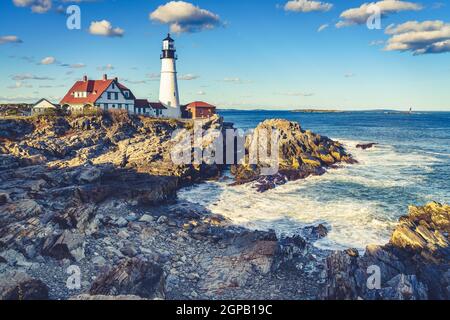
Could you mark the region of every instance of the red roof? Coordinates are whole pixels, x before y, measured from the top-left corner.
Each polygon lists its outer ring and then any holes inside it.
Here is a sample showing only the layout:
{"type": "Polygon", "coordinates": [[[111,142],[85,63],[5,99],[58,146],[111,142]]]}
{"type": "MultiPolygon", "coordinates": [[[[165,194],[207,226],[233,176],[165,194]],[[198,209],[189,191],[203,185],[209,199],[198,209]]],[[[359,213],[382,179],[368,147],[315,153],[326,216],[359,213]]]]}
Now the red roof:
{"type": "Polygon", "coordinates": [[[92,104],[96,102],[101,96],[105,91],[115,80],[111,79],[112,80],[97,80],[77,81],[60,102],[61,105],[68,104],[92,104]],[[76,98],[74,94],[76,92],[87,92],[87,97],[78,97],[76,98]]]}
{"type": "Polygon", "coordinates": [[[186,109],[199,108],[212,108],[216,109],[216,107],[212,105],[202,101],[195,101],[197,102],[188,103],[190,104],[186,105],[186,109]]]}

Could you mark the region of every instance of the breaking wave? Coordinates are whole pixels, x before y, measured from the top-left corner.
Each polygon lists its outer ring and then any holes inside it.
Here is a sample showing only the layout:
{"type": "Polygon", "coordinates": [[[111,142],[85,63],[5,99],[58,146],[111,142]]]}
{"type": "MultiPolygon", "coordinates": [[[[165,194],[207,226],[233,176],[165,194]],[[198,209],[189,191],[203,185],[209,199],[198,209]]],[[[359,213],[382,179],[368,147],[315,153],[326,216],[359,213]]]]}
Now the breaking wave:
{"type": "Polygon", "coordinates": [[[424,203],[432,199],[444,198],[448,196],[434,189],[435,193],[430,192],[427,179],[434,169],[442,160],[428,153],[412,152],[400,152],[390,145],[379,145],[364,151],[356,148],[358,141],[339,139],[360,163],[356,165],[344,165],[337,169],[329,170],[327,174],[289,183],[264,193],[257,193],[251,185],[229,186],[231,179],[226,177],[220,181],[206,183],[181,190],[178,195],[180,200],[200,204],[213,213],[222,215],[230,219],[235,223],[253,229],[264,230],[273,229],[280,235],[291,235],[299,233],[303,227],[322,223],[329,228],[328,236],[314,243],[317,247],[325,249],[345,249],[350,247],[362,250],[369,244],[383,244],[388,241],[399,217],[407,213],[407,205],[414,203],[424,203]]]}

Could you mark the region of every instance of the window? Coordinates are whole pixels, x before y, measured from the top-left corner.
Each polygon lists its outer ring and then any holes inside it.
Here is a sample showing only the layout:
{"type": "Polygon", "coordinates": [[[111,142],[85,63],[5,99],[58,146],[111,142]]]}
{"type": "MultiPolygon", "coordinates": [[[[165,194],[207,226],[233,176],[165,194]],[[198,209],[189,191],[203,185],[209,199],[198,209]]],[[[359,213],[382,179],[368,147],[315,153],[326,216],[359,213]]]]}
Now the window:
{"type": "Polygon", "coordinates": [[[129,92],[128,91],[124,91],[124,94],[127,99],[129,96],[129,92]]]}
{"type": "Polygon", "coordinates": [[[112,83],[112,89],[115,89],[115,85],[116,84],[112,83]]]}
{"type": "Polygon", "coordinates": [[[107,111],[108,109],[108,105],[106,102],[104,105],[104,110],[107,111]]]}
{"type": "Polygon", "coordinates": [[[116,91],[116,93],[114,93],[115,97],[115,100],[118,100],[119,99],[119,95],[116,91]]]}
{"type": "Polygon", "coordinates": [[[118,109],[122,109],[122,104],[118,104],[118,109]]]}
{"type": "Polygon", "coordinates": [[[111,93],[109,92],[107,92],[107,99],[110,100],[111,100],[111,93]]]}

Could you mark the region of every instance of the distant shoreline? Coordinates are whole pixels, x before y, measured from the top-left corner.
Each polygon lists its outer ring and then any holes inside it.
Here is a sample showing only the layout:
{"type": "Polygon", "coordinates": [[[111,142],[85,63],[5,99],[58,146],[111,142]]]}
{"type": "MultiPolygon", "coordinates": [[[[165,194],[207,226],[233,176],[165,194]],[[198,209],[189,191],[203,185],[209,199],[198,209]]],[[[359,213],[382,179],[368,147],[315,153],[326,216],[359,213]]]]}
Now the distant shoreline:
{"type": "Polygon", "coordinates": [[[348,112],[350,111],[336,110],[330,110],[312,109],[295,109],[297,110],[292,110],[289,112],[298,113],[341,113],[348,112]]]}
{"type": "MultiPolygon", "coordinates": [[[[219,112],[223,111],[228,112],[232,111],[243,112],[253,112],[258,111],[265,112],[278,111],[294,113],[356,113],[354,112],[361,113],[374,113],[397,114],[410,114],[410,112],[401,110],[389,109],[368,109],[348,110],[326,109],[296,109],[292,110],[286,109],[251,109],[229,108],[220,108],[216,110],[219,112]]],[[[450,110],[413,110],[411,114],[426,113],[450,113],[450,110]]]]}

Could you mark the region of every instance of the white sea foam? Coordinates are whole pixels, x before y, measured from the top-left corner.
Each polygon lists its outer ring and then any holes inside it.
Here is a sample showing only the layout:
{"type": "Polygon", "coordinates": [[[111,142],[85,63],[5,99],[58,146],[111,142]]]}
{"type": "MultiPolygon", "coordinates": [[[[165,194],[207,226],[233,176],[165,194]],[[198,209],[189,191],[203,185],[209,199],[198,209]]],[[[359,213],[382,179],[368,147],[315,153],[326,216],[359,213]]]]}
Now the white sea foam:
{"type": "Polygon", "coordinates": [[[358,141],[338,140],[345,145],[347,150],[360,162],[356,165],[343,165],[342,168],[331,170],[325,175],[292,182],[264,193],[257,193],[251,185],[228,187],[229,181],[210,182],[181,190],[179,194],[180,200],[198,203],[214,213],[221,214],[230,219],[235,223],[253,229],[265,230],[273,229],[279,234],[293,235],[297,233],[305,226],[321,223],[329,226],[330,231],[327,237],[314,244],[323,249],[340,249],[352,247],[362,250],[369,244],[375,243],[380,244],[387,242],[398,218],[406,213],[407,208],[397,193],[407,188],[411,188],[420,183],[428,173],[433,171],[432,165],[440,160],[432,156],[416,153],[399,153],[392,146],[380,145],[368,150],[360,150],[355,147],[358,141]]]}

